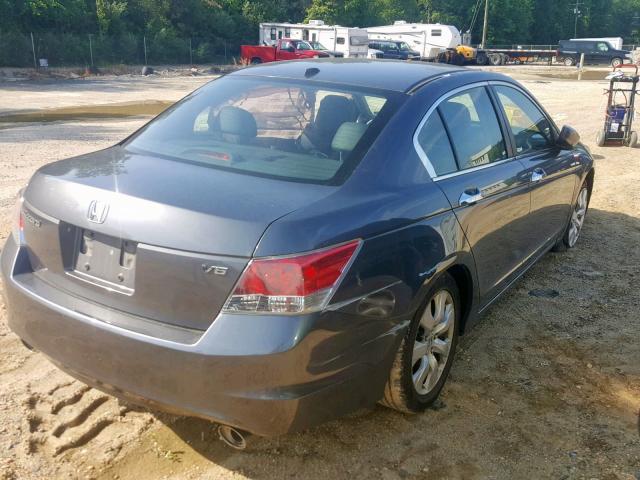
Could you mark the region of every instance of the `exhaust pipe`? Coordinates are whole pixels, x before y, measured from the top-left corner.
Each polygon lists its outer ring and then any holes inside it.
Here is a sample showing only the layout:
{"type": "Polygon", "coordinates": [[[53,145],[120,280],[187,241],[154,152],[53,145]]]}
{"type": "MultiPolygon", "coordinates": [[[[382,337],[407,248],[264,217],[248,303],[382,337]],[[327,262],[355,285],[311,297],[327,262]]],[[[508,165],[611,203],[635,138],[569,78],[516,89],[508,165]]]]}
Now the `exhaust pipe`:
{"type": "Polygon", "coordinates": [[[218,428],[218,433],[219,437],[224,443],[233,448],[239,450],[243,450],[247,447],[246,437],[244,433],[237,429],[233,427],[225,425],[220,425],[218,428]]]}

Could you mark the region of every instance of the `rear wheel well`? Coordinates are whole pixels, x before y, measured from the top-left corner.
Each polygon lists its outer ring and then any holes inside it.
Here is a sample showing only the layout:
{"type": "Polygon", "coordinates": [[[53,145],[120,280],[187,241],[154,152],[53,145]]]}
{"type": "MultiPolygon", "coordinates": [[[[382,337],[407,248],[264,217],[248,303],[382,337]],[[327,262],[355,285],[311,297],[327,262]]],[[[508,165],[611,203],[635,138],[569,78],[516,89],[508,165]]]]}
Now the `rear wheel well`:
{"type": "Polygon", "coordinates": [[[470,314],[471,307],[473,303],[473,284],[470,271],[464,265],[456,264],[447,269],[446,271],[455,281],[458,287],[462,304],[462,312],[460,324],[460,334],[464,333],[466,324],[470,314]]]}

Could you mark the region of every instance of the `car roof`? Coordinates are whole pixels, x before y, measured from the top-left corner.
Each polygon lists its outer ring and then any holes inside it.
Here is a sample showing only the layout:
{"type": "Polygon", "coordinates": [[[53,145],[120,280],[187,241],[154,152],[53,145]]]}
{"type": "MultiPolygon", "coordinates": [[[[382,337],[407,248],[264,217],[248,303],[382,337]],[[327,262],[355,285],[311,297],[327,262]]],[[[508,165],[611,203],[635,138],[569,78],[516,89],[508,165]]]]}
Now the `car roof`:
{"type": "Polygon", "coordinates": [[[237,76],[255,76],[281,78],[297,80],[311,79],[315,81],[337,84],[341,84],[403,92],[408,92],[417,85],[444,75],[472,71],[461,67],[436,63],[398,61],[394,60],[342,59],[329,58],[323,59],[296,60],[279,62],[272,62],[254,66],[239,70],[230,75],[237,76]],[[309,69],[317,69],[310,78],[309,69]]]}

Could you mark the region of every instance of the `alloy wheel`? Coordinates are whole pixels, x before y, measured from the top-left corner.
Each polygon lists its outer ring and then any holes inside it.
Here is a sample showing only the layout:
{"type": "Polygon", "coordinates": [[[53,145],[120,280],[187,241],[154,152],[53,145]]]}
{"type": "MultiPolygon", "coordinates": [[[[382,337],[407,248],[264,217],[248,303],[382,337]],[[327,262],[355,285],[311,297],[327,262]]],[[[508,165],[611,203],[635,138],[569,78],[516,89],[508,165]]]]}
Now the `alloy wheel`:
{"type": "Polygon", "coordinates": [[[580,192],[576,204],[572,213],[570,227],[569,225],[568,240],[568,246],[572,247],[576,244],[583,226],[588,204],[588,192],[586,188],[583,188],[580,192]]]}
{"type": "Polygon", "coordinates": [[[421,395],[427,394],[435,387],[442,375],[447,363],[453,340],[455,324],[455,305],[451,294],[445,290],[441,290],[435,293],[427,305],[421,318],[413,348],[412,361],[412,376],[415,389],[421,395]]]}

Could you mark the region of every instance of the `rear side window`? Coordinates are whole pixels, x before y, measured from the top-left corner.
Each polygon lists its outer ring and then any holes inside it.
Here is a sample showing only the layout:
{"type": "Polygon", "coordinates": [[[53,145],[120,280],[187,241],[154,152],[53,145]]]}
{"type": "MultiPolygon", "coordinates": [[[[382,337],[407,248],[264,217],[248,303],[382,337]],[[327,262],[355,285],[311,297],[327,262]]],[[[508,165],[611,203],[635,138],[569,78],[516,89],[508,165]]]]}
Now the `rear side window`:
{"type": "Polygon", "coordinates": [[[418,142],[438,176],[445,175],[457,171],[457,166],[453,151],[448,136],[439,113],[437,110],[432,113],[423,126],[418,135],[418,142]]]}
{"type": "Polygon", "coordinates": [[[454,151],[460,170],[472,168],[503,160],[507,158],[506,146],[493,105],[487,92],[484,87],[477,87],[465,91],[447,99],[439,105],[438,110],[450,135],[454,151]]]}
{"type": "Polygon", "coordinates": [[[504,86],[496,86],[495,88],[500,102],[504,110],[511,130],[516,142],[516,150],[518,154],[524,154],[548,148],[554,144],[551,124],[547,118],[533,102],[525,95],[516,89],[504,86]]]}

